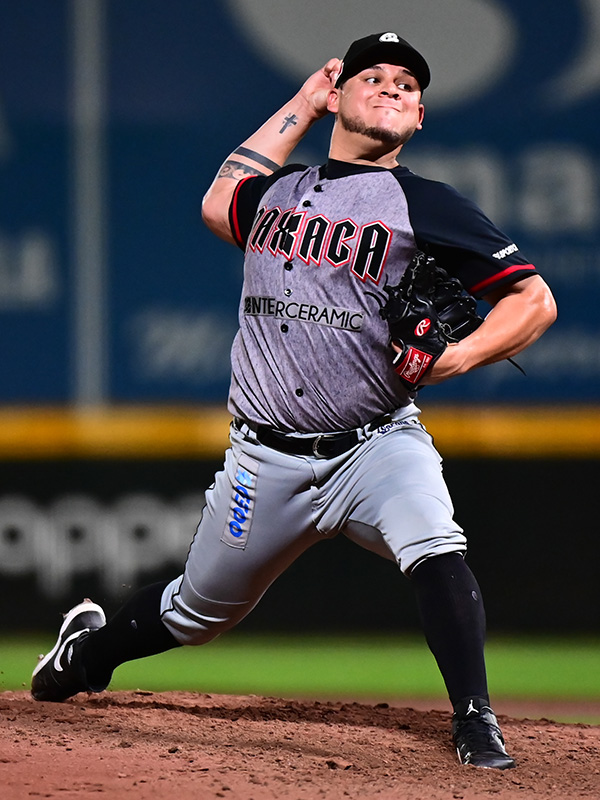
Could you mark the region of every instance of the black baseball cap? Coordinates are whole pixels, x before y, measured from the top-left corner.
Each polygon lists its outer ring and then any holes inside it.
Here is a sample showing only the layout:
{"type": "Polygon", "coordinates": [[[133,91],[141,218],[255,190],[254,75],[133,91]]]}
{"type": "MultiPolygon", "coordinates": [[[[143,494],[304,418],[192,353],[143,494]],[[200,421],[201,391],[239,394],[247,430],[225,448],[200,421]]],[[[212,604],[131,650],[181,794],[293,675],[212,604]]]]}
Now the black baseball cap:
{"type": "Polygon", "coordinates": [[[355,41],[350,46],[343,60],[341,72],[334,87],[339,88],[345,81],[367,68],[380,63],[396,64],[407,68],[415,75],[422,92],[426,89],[430,82],[430,71],[427,63],[424,58],[413,46],[393,32],[373,34],[355,41]]]}

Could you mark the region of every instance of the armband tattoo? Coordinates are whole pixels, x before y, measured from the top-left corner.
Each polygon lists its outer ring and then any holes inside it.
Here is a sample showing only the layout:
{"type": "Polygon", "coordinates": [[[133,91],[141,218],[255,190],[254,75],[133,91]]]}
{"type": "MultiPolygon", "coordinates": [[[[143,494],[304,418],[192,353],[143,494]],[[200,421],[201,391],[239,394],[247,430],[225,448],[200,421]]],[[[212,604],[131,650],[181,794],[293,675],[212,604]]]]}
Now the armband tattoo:
{"type": "Polygon", "coordinates": [[[242,155],[252,160],[273,171],[280,169],[281,165],[280,165],[263,155],[257,152],[242,146],[239,146],[234,152],[234,154],[242,155]]]}

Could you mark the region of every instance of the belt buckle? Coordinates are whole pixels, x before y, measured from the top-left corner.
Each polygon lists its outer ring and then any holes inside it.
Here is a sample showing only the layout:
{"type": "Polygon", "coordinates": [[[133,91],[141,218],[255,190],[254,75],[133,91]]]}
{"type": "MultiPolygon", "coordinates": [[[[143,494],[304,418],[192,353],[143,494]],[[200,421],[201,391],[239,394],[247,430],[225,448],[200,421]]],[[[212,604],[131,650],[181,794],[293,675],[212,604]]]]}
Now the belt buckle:
{"type": "Polygon", "coordinates": [[[324,437],[324,435],[319,435],[315,437],[312,443],[312,451],[315,457],[320,458],[326,458],[326,456],[319,453],[318,449],[321,441],[324,437]]]}

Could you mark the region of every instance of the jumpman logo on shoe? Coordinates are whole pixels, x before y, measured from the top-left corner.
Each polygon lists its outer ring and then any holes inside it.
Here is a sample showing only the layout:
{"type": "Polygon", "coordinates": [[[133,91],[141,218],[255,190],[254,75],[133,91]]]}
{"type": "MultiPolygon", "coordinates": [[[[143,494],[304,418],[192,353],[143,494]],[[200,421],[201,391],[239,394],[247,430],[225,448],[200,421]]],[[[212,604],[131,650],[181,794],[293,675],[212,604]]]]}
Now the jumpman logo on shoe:
{"type": "Polygon", "coordinates": [[[475,708],[473,701],[473,699],[470,699],[469,705],[466,711],[466,716],[467,716],[472,712],[478,714],[479,714],[479,710],[475,708]]]}

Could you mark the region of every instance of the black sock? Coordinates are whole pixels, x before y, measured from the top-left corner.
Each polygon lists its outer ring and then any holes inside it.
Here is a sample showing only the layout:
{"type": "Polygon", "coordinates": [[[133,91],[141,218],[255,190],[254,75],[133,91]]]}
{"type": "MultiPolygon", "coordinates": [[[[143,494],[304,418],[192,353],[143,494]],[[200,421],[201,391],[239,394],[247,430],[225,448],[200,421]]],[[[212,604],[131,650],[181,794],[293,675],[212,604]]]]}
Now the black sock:
{"type": "Polygon", "coordinates": [[[114,669],[124,662],[153,655],[180,646],[162,622],[160,618],[160,603],[162,594],[169,581],[164,581],[143,588],[133,595],[104,627],[90,633],[82,644],[80,652],[81,661],[90,687],[100,687],[108,685],[114,669]]]}
{"type": "Polygon", "coordinates": [[[455,706],[466,697],[483,697],[489,702],[484,653],[486,624],[484,606],[476,579],[460,554],[452,553],[427,559],[416,567],[410,576],[415,586],[418,606],[426,639],[444,679],[451,703],[455,706]]]}

